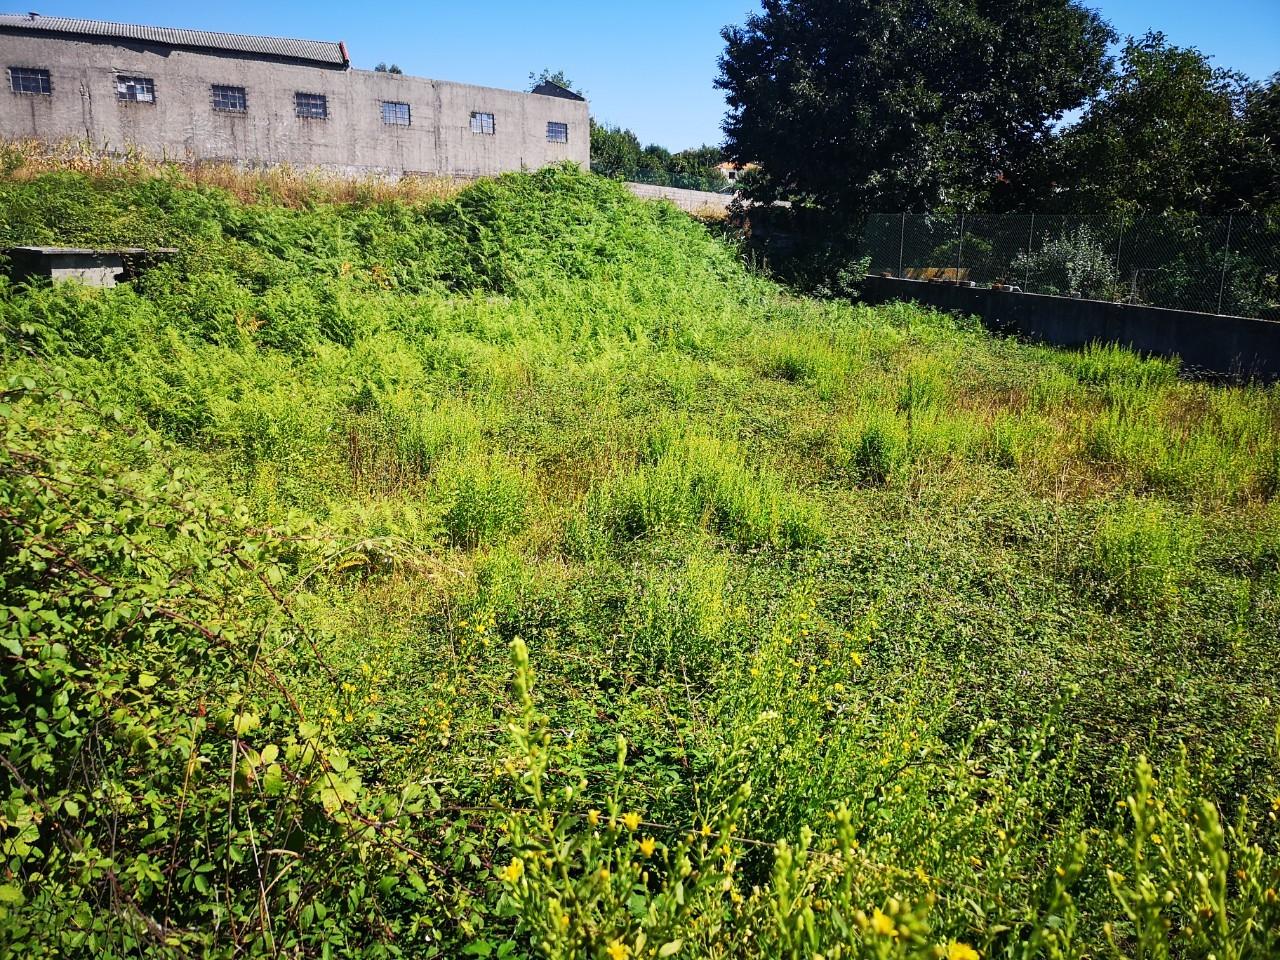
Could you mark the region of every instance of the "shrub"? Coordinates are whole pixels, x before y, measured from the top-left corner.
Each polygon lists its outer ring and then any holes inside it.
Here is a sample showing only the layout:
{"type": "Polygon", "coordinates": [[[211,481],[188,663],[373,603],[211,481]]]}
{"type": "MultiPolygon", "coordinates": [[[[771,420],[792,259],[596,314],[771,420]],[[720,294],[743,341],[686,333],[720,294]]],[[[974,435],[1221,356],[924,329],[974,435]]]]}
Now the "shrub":
{"type": "Polygon", "coordinates": [[[1088,227],[1081,225],[1072,232],[1045,241],[1031,254],[1021,253],[1013,260],[1012,271],[1029,290],[1054,295],[1075,296],[1101,300],[1119,300],[1122,294],[1112,254],[1092,234],[1088,227]]]}
{"type": "Polygon", "coordinates": [[[617,539],[631,539],[665,527],[688,527],[702,524],[743,546],[773,545],[787,548],[813,543],[822,536],[817,508],[790,490],[774,472],[749,469],[734,446],[704,435],[676,435],[669,424],[658,428],[650,435],[647,452],[652,461],[596,487],[586,499],[587,523],[617,539]]]}
{"type": "Polygon", "coordinates": [[[902,421],[891,413],[873,413],[850,432],[846,432],[841,439],[840,455],[846,471],[856,482],[879,487],[889,482],[905,464],[907,456],[906,428],[902,421]]]}
{"type": "Polygon", "coordinates": [[[1158,503],[1138,500],[1129,500],[1114,506],[1102,516],[1095,530],[1090,561],[1092,571],[1105,595],[1118,602],[1134,606],[1166,607],[1177,602],[1180,593],[1194,569],[1199,549],[1199,530],[1196,522],[1176,518],[1158,503]]]}
{"type": "Polygon", "coordinates": [[[450,459],[442,463],[435,481],[435,491],[445,505],[442,521],[452,543],[463,548],[473,548],[482,543],[490,543],[518,531],[524,526],[533,494],[533,483],[525,470],[510,459],[496,454],[474,454],[450,459]]]}

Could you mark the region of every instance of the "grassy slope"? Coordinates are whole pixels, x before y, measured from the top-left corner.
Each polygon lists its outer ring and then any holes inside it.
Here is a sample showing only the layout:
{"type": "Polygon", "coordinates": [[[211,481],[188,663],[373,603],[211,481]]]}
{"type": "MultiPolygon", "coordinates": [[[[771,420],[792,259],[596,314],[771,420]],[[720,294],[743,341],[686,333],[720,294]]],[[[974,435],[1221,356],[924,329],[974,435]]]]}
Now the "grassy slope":
{"type": "Polygon", "coordinates": [[[1276,651],[1280,622],[1280,391],[1181,382],[1174,366],[1106,349],[1071,354],[1019,345],[908,306],[874,309],[796,299],[740,268],[732,252],[682,215],[568,170],[500,178],[427,203],[249,204],[174,176],[50,174],[0,185],[0,240],[181,245],[187,254],[131,288],[0,291],[6,368],[5,542],[31,543],[38,529],[98,579],[15,555],[4,569],[10,600],[66,596],[61,626],[14,627],[0,708],[26,788],[14,784],[6,823],[44,822],[43,860],[10,849],[9,934],[30,949],[158,949],[162,939],[313,953],[324,939],[343,949],[450,953],[473,941],[551,955],[640,955],[679,940],[685,955],[922,955],[956,941],[991,955],[1094,956],[1108,940],[1155,957],[1276,944],[1221,917],[1275,925],[1276,651]],[[1270,858],[1254,870],[1244,836],[1222,840],[1252,872],[1207,908],[1190,872],[1222,870],[1200,794],[1249,827],[1270,858]],[[63,687],[28,666],[52,657],[78,671],[66,737],[33,745],[39,712],[63,687]],[[118,865],[76,875],[63,851],[68,838],[116,851],[118,865]],[[531,702],[511,688],[510,642],[521,637],[538,673],[531,702]],[[1121,810],[1141,754],[1154,759],[1156,801],[1121,810]],[[273,844],[306,854],[268,897],[254,893],[288,858],[258,859],[273,844]],[[335,795],[307,749],[360,774],[335,795]],[[51,833],[50,799],[95,809],[51,833]],[[262,786],[267,742],[283,748],[282,785],[262,786]],[[229,796],[227,770],[248,755],[259,759],[229,796]],[[1169,862],[1133,852],[1163,831],[1169,862]],[[617,815],[639,810],[648,824],[632,834],[617,815]],[[103,749],[153,738],[151,752],[103,749]],[[155,592],[119,599],[145,579],[155,592]],[[55,651],[58,629],[79,641],[55,651]]]}

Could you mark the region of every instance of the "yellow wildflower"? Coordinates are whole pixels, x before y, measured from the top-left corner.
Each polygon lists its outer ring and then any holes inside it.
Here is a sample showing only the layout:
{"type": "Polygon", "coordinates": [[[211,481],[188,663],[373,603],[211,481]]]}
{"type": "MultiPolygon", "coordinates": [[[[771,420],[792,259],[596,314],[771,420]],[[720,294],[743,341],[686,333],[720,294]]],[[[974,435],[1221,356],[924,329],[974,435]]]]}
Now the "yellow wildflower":
{"type": "Polygon", "coordinates": [[[524,866],[523,861],[517,858],[512,860],[510,864],[501,871],[501,878],[508,883],[515,884],[522,876],[524,872],[524,866]]]}
{"type": "Polygon", "coordinates": [[[599,824],[601,813],[598,809],[593,809],[588,811],[587,818],[588,823],[592,826],[596,826],[599,824]]]}
{"type": "Polygon", "coordinates": [[[638,829],[641,822],[641,818],[640,814],[633,812],[623,813],[621,820],[628,831],[633,832],[638,829]]]}
{"type": "Polygon", "coordinates": [[[898,931],[893,920],[878,908],[876,908],[871,919],[871,926],[873,931],[880,935],[888,937],[897,937],[898,931]]]}
{"type": "Polygon", "coordinates": [[[966,944],[953,940],[946,946],[946,960],[980,960],[980,955],[977,950],[966,944]]]}
{"type": "Polygon", "coordinates": [[[630,948],[619,940],[614,939],[605,950],[611,960],[626,960],[630,953],[630,948]]]}
{"type": "Polygon", "coordinates": [[[656,843],[654,839],[650,837],[645,837],[639,842],[639,847],[643,855],[647,857],[652,856],[656,848],[656,843]]]}

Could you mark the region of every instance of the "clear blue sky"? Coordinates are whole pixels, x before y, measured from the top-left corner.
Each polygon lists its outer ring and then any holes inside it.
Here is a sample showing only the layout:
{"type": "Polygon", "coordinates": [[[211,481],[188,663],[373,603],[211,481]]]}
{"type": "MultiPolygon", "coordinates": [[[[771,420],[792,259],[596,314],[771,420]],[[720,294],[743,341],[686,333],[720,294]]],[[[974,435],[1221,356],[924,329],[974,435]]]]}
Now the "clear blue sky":
{"type": "MultiPolygon", "coordinates": [[[[719,140],[724,101],[712,85],[722,44],[718,29],[758,7],[754,0],[650,0],[640,3],[509,0],[419,0],[415,2],[342,3],[326,0],[307,3],[225,0],[201,5],[145,0],[27,0],[28,8],[0,0],[0,7],[46,14],[327,40],[346,40],[355,66],[369,69],[379,61],[396,62],[409,74],[509,88],[524,88],[529,72],[547,66],[563,70],[588,93],[596,119],[632,128],[643,140],[677,149],[719,140]]],[[[1094,0],[1121,35],[1161,28],[1175,44],[1197,46],[1222,64],[1261,79],[1280,70],[1280,0],[1094,0]]]]}

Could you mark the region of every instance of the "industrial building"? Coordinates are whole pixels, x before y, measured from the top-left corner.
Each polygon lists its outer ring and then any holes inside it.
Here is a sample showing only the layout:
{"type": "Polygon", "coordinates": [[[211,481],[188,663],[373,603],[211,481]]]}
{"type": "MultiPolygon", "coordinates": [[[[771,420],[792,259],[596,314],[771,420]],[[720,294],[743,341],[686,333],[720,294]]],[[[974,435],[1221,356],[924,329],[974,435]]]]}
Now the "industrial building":
{"type": "Polygon", "coordinates": [[[143,26],[25,14],[0,14],[0,63],[6,70],[7,91],[0,92],[0,136],[9,139],[34,138],[50,142],[79,141],[98,151],[121,152],[136,148],[148,156],[195,162],[220,161],[246,166],[288,165],[357,174],[483,176],[570,160],[588,168],[590,155],[588,104],[580,95],[546,82],[527,93],[352,68],[346,44],[143,26]]]}

